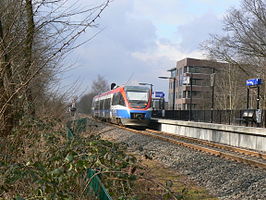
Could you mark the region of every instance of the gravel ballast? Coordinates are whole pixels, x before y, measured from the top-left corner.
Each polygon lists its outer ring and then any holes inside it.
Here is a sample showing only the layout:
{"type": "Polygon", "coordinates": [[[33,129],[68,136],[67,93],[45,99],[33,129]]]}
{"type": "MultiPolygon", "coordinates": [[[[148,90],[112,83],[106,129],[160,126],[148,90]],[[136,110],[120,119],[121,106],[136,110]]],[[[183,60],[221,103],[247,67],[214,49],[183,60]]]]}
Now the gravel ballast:
{"type": "Polygon", "coordinates": [[[109,139],[125,143],[130,150],[150,158],[162,162],[163,164],[176,170],[180,173],[186,175],[201,186],[206,187],[210,192],[220,199],[227,200],[237,199],[238,200],[266,200],[266,170],[257,168],[244,164],[209,155],[208,154],[162,141],[146,136],[137,134],[118,128],[105,132],[104,131],[112,127],[108,125],[99,123],[97,128],[99,132],[104,132],[100,135],[105,139],[109,139]]]}

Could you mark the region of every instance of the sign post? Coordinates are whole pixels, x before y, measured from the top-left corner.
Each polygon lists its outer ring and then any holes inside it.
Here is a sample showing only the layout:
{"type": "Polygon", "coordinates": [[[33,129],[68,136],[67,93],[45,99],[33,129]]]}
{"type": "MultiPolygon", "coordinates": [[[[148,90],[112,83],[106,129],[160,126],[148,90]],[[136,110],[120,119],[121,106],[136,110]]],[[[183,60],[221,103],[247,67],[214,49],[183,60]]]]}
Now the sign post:
{"type": "Polygon", "coordinates": [[[250,79],[246,80],[246,86],[248,86],[247,91],[247,109],[249,109],[249,103],[250,89],[255,88],[257,88],[257,97],[256,102],[257,100],[256,115],[256,120],[257,124],[261,123],[261,110],[259,109],[260,107],[259,102],[260,104],[260,87],[259,87],[262,83],[262,79],[258,78],[254,78],[256,79],[250,79]]]}
{"type": "Polygon", "coordinates": [[[257,86],[262,84],[262,79],[258,78],[254,78],[256,79],[252,79],[246,80],[246,85],[249,86],[257,86]]]}
{"type": "Polygon", "coordinates": [[[256,79],[250,79],[246,80],[246,86],[248,86],[247,91],[247,109],[249,109],[249,101],[250,91],[248,91],[252,88],[257,88],[257,109],[259,109],[260,94],[260,90],[259,85],[263,84],[262,83],[262,79],[258,78],[254,78],[256,79]]]}
{"type": "Polygon", "coordinates": [[[160,91],[156,91],[155,94],[155,98],[159,98],[159,109],[160,109],[164,110],[164,106],[165,102],[164,101],[165,93],[160,91]]]}
{"type": "Polygon", "coordinates": [[[164,92],[162,92],[156,91],[155,93],[155,97],[164,98],[165,95],[164,92]]]}

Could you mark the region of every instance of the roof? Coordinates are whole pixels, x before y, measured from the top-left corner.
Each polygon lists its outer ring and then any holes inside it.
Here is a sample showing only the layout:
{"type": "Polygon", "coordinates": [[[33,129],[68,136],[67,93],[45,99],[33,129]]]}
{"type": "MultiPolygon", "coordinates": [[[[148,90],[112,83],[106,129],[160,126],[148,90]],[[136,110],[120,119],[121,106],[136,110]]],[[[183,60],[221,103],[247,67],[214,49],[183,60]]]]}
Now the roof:
{"type": "Polygon", "coordinates": [[[176,67],[172,68],[168,70],[166,70],[170,72],[177,69],[178,68],[186,66],[201,66],[214,68],[224,65],[228,64],[226,63],[220,62],[212,60],[203,59],[189,58],[186,58],[182,59],[176,62],[176,67]]]}

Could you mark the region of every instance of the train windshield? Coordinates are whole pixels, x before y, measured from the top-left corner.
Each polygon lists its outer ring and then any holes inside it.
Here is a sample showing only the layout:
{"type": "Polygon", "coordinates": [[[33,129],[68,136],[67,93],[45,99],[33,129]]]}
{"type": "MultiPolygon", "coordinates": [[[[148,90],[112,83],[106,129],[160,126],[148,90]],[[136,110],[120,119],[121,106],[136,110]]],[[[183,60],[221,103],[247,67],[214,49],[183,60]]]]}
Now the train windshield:
{"type": "Polygon", "coordinates": [[[128,89],[127,91],[126,89],[127,98],[130,105],[130,107],[135,108],[143,108],[147,107],[149,99],[149,89],[145,89],[147,88],[140,90],[133,90],[133,87],[132,90],[128,89]]]}

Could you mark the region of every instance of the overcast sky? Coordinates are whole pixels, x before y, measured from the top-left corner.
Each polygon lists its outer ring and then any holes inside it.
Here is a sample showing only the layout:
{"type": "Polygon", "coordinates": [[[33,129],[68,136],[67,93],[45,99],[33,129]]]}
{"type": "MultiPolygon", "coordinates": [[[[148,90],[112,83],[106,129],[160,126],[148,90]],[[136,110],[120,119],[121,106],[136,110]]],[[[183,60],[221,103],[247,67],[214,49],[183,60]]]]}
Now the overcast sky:
{"type": "MultiPolygon", "coordinates": [[[[175,67],[176,61],[180,60],[187,57],[198,58],[205,58],[199,47],[200,43],[209,38],[209,33],[220,33],[222,29],[222,22],[223,18],[230,7],[239,5],[239,0],[113,0],[103,13],[101,17],[98,21],[99,26],[97,30],[102,30],[94,39],[77,49],[71,55],[71,59],[67,61],[75,63],[74,69],[64,74],[63,84],[68,84],[78,79],[80,80],[80,91],[89,90],[93,80],[95,80],[98,74],[102,76],[109,82],[114,82],[120,85],[125,84],[132,84],[136,85],[139,82],[146,82],[154,84],[155,91],[163,91],[167,93],[168,87],[168,80],[158,79],[158,76],[169,76],[168,69],[175,67]]],[[[80,0],[81,6],[90,6],[96,2],[102,3],[104,0],[80,0]]],[[[91,32],[89,31],[81,38],[84,39],[91,37],[91,32]]]]}

